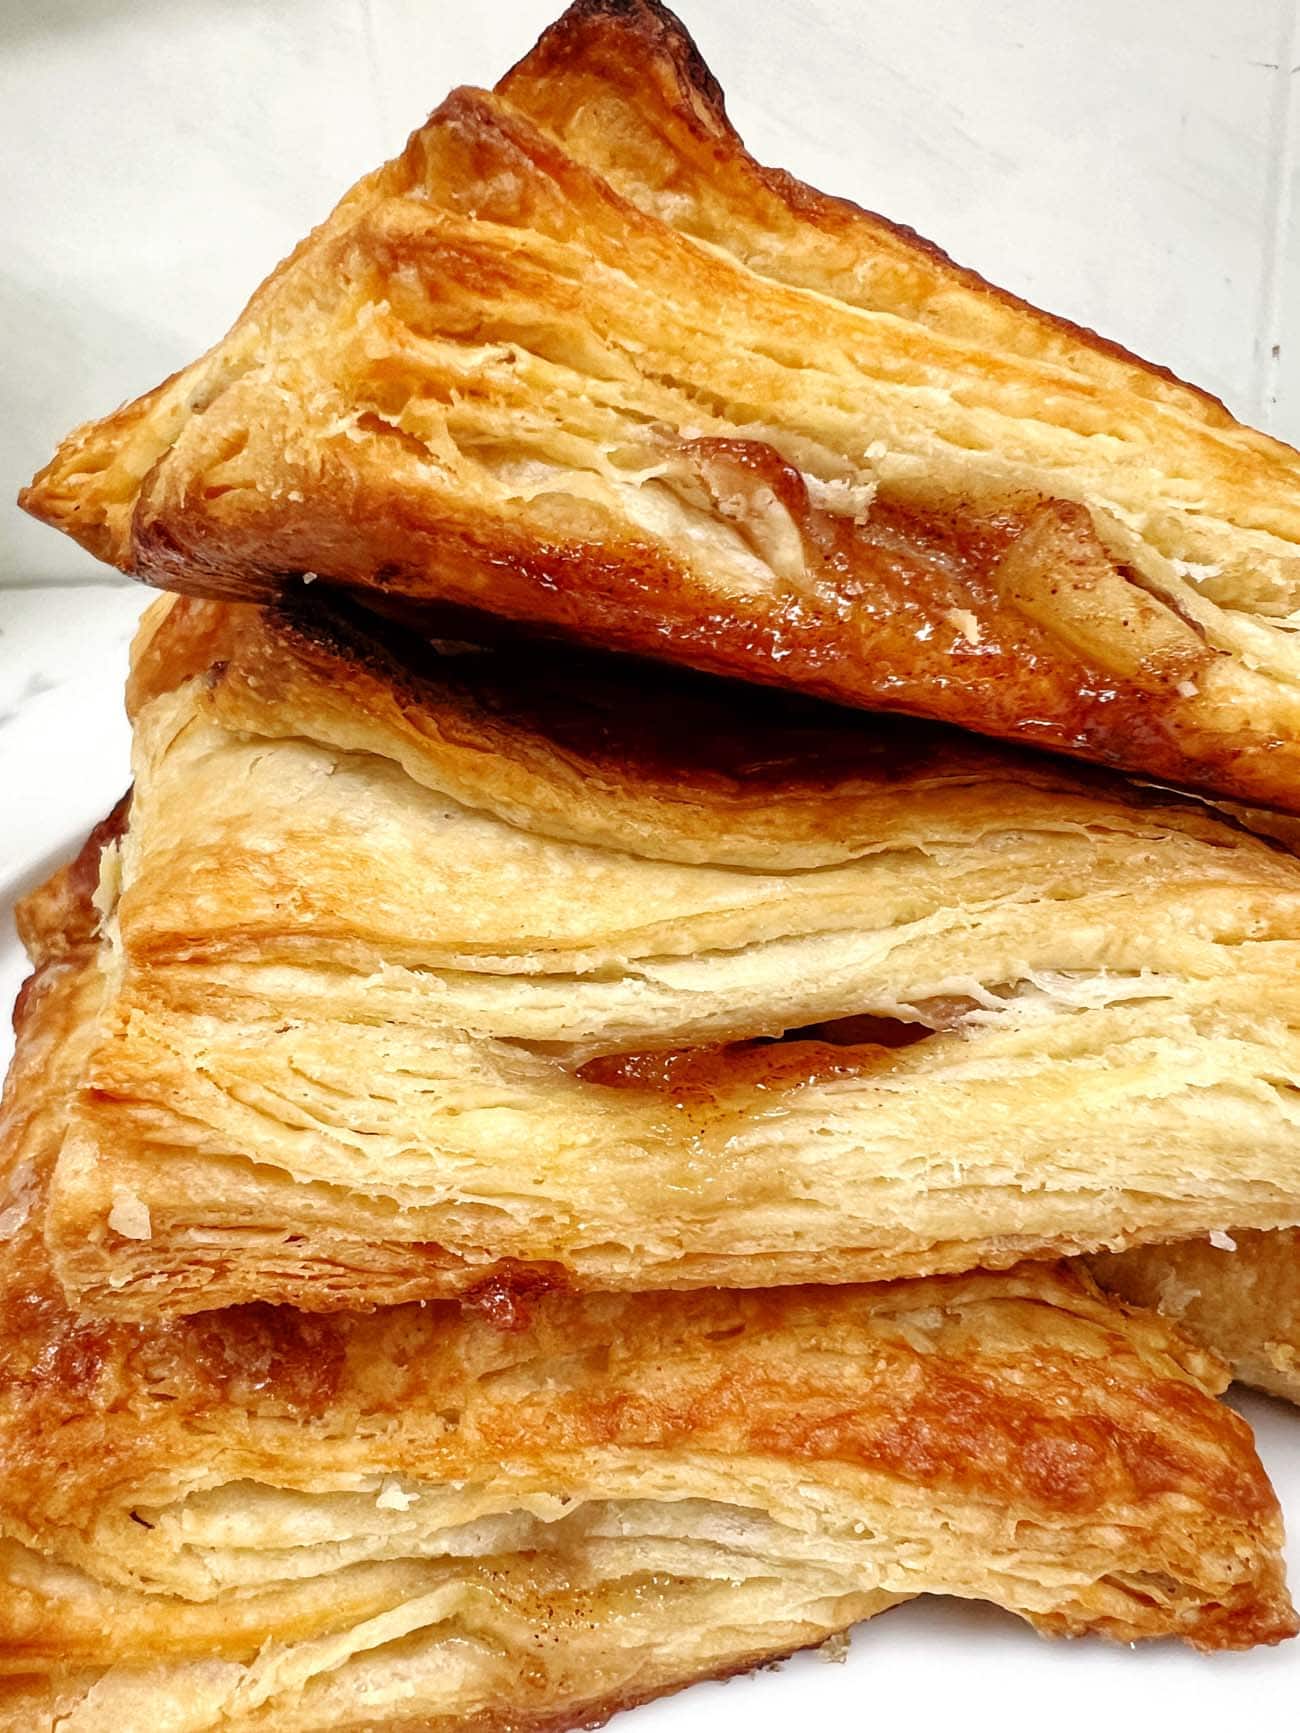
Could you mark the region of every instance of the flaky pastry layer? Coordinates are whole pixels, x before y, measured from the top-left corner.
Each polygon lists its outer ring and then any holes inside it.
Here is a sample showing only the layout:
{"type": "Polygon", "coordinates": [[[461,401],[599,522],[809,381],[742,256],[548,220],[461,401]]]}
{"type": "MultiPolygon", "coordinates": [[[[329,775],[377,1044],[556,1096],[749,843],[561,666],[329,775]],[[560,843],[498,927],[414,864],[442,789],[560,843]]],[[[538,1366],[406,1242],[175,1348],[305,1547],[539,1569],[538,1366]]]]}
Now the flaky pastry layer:
{"type": "Polygon", "coordinates": [[[145,622],[133,676],[136,787],[129,826],[101,887],[111,920],[107,1001],[59,1163],[47,1233],[60,1277],[82,1303],[132,1316],[272,1298],[319,1310],[515,1286],[626,1289],[893,1278],[1300,1220],[1300,863],[1203,806],[923,726],[868,718],[642,668],[633,687],[598,661],[498,650],[421,652],[317,605],[308,618],[182,601],[145,622]]]}
{"type": "Polygon", "coordinates": [[[1293,450],[1237,424],[1217,402],[1120,350],[990,287],[910,233],[753,162],[727,121],[719,89],[676,19],[651,0],[579,0],[493,92],[456,91],[413,137],[403,155],[362,181],[259,290],[223,344],[145,398],[74,433],[22,497],[27,508],[151,583],[201,594],[266,600],[304,570],[410,612],[447,600],[629,649],[1046,745],[1180,783],[1296,810],[1300,799],[1300,461],[1293,450]]]}
{"type": "MultiPolygon", "coordinates": [[[[1231,1366],[1236,1379],[1293,1402],[1300,1403],[1300,1232],[1290,1228],[1271,1231],[1218,1232],[1213,1238],[1139,1247],[1087,1260],[1092,1274],[1109,1290],[1143,1304],[1158,1308],[1231,1366]]],[[[1300,826],[1291,818],[1243,808],[1237,812],[1242,821],[1283,843],[1294,854],[1300,854],[1300,826]]]]}

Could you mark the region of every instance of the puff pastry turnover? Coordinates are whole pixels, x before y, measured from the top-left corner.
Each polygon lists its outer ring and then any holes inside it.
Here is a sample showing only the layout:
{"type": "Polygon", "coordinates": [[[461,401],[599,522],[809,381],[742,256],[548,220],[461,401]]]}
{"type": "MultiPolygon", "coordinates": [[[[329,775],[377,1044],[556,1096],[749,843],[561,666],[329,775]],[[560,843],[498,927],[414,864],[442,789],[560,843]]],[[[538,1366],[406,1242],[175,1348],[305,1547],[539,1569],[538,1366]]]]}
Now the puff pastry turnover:
{"type": "Polygon", "coordinates": [[[65,875],[25,910],[39,968],[19,1003],[19,1047],[4,1098],[0,1289],[0,1727],[78,1733],[193,1733],[206,1728],[556,1729],[825,1638],[901,1598],[928,1591],[990,1599],[1047,1632],[1180,1637],[1207,1649],[1279,1640],[1297,1627],[1281,1578],[1279,1512],[1243,1421],[1213,1400],[1223,1369],[1160,1319],[1105,1300],[1086,1279],[1052,1266],[883,1286],[624,1296],[543,1296],[513,1330],[445,1303],[323,1318],[258,1305],[143,1326],[85,1321],[66,1309],[50,1273],[40,1231],[44,1190],[104,985],[79,897],[65,875]]]}
{"type": "Polygon", "coordinates": [[[1016,737],[1245,800],[1300,810],[1300,457],[1238,423],[1214,400],[1110,345],[992,288],[907,231],[754,163],[727,122],[719,90],[676,19],[650,0],[582,0],[493,93],[459,90],[267,280],[223,343],[144,399],[74,433],[22,497],[27,508],[149,582],[194,593],[265,600],[301,570],[356,588],[389,609],[450,601],[707,668],[1016,737]]]}
{"type": "Polygon", "coordinates": [[[499,650],[423,652],[317,603],[309,616],[185,600],[158,604],[142,628],[132,680],[136,785],[128,830],[103,884],[110,939],[107,999],[57,1169],[48,1232],[59,1277],[83,1304],[132,1316],[271,1298],[317,1309],[543,1284],[608,1290],[890,1279],[1300,1219],[1300,862],[1200,805],[925,725],[837,711],[661,669],[628,680],[606,662],[499,650]]]}

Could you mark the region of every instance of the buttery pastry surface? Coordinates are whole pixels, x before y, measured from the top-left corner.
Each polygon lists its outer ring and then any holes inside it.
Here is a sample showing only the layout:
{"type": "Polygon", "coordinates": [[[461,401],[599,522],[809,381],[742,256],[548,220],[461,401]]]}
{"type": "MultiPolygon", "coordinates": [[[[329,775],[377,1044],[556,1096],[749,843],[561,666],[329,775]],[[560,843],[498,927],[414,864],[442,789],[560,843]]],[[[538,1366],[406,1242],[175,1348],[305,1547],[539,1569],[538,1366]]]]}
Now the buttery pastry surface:
{"type": "Polygon", "coordinates": [[[870,1287],[540,1298],[508,1328],[447,1303],[320,1317],[260,1305],[139,1325],[81,1319],[63,1305],[39,1231],[45,1186],[104,986],[92,946],[50,930],[70,902],[67,879],[26,910],[39,968],[23,995],[0,1140],[5,1168],[0,1304],[0,1727],[68,1733],[193,1733],[209,1727],[563,1729],[680,1685],[817,1642],[903,1597],[932,1591],[993,1600],[1049,1633],[1182,1637],[1207,1649],[1277,1641],[1297,1628],[1281,1577],[1279,1512],[1243,1421],[1213,1400],[1224,1370],[1160,1319],[1104,1299],[1085,1278],[1053,1266],[870,1287]]]}
{"type": "Polygon", "coordinates": [[[728,123],[718,88],[677,20],[650,0],[580,0],[493,92],[456,91],[392,162],[362,181],[262,287],[223,343],[153,393],[72,435],[23,496],[27,508],[149,582],[194,593],[266,600],[299,571],[352,587],[389,611],[449,601],[626,648],[866,705],[929,715],[1243,800],[1300,811],[1300,456],[1236,422],[1215,400],[1112,346],[992,288],[907,231],[753,163],[728,123]]]}
{"type": "Polygon", "coordinates": [[[660,669],[627,678],[597,660],[488,649],[419,653],[319,600],[308,615],[168,600],[145,619],[132,676],[136,783],[129,825],[102,878],[109,933],[107,998],[55,1176],[47,1236],[61,1281],[88,1307],[137,1317],[268,1298],[319,1310],[514,1287],[671,1288],[890,1279],[1300,1220],[1300,862],[1199,804],[910,721],[865,717],[660,669]]]}

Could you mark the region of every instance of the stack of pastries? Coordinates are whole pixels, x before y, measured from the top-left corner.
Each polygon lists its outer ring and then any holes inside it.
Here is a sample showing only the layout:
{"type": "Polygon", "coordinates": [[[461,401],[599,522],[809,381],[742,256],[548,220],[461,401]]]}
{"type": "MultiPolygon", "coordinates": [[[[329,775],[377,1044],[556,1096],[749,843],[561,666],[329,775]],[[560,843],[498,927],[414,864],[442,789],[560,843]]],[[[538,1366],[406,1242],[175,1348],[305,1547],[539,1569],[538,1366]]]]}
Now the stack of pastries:
{"type": "Polygon", "coordinates": [[[1050,1632],[1243,1648],[1295,1635],[1277,1504],[1244,1421],[1217,1400],[1232,1375],[1300,1402],[1300,458],[1171,376],[982,282],[909,233],[753,162],[683,27],[653,0],[579,0],[493,92],[458,91],[270,277],[221,345],[143,399],[73,434],[23,496],[28,509],[159,588],[132,648],[133,790],[17,915],[30,959],[0,1130],[0,1728],[557,1730],[814,1645],[917,1594],[983,1598],[1050,1632]]]}

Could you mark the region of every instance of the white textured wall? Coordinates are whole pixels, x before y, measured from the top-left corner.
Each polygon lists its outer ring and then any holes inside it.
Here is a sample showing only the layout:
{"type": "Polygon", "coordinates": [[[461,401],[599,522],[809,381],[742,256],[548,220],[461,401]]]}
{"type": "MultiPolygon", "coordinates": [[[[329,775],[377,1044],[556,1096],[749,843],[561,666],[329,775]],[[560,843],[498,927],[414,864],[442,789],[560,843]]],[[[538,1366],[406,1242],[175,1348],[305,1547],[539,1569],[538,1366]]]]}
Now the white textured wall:
{"type": "MultiPolygon", "coordinates": [[[[1242,414],[1300,440],[1300,36],[1297,0],[1073,0],[679,0],[747,140],[759,155],[911,224],[990,276],[1208,384],[1242,414]]],[[[455,82],[487,83],[525,50],[559,5],[553,0],[4,0],[0,8],[0,113],[5,171],[0,197],[0,313],[7,339],[0,424],[0,489],[8,500],[69,426],[145,389],[220,335],[256,282],[355,176],[389,152],[455,82]]],[[[100,570],[68,542],[0,506],[0,584],[88,579],[100,570]]]]}

